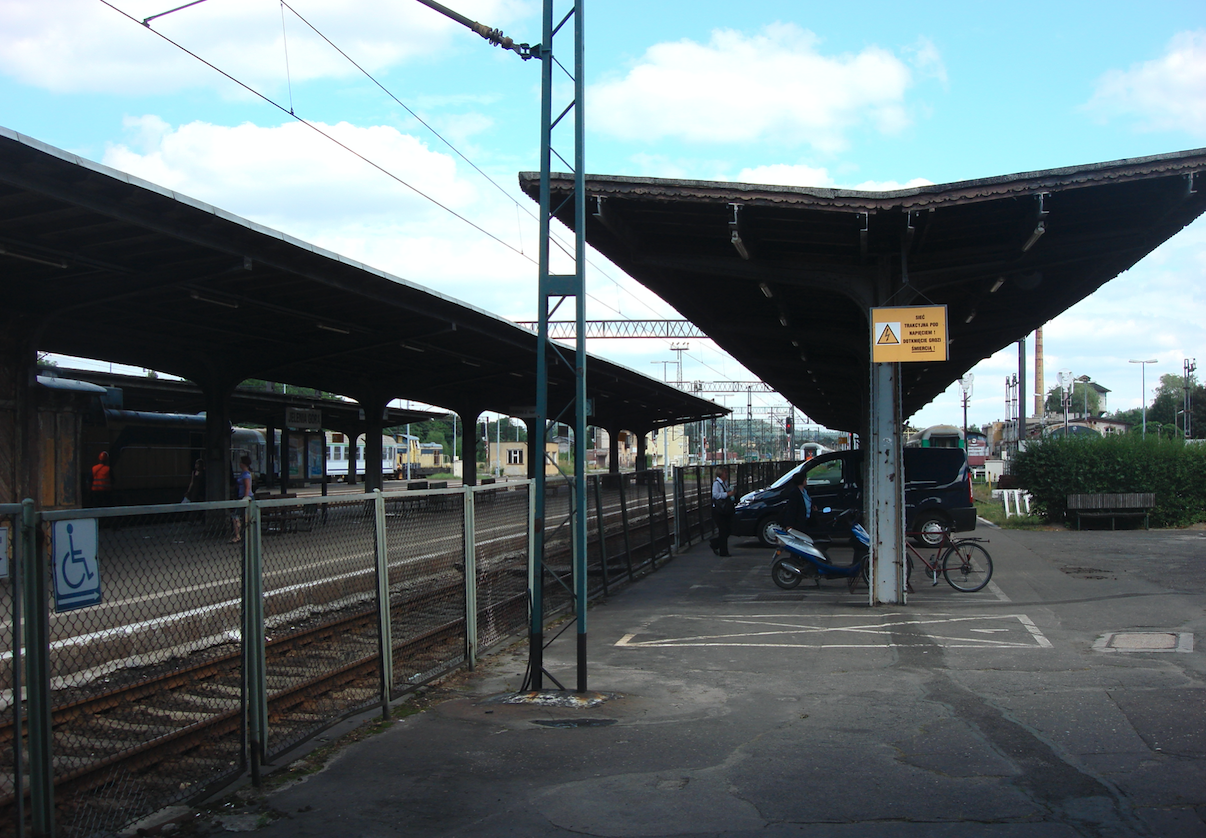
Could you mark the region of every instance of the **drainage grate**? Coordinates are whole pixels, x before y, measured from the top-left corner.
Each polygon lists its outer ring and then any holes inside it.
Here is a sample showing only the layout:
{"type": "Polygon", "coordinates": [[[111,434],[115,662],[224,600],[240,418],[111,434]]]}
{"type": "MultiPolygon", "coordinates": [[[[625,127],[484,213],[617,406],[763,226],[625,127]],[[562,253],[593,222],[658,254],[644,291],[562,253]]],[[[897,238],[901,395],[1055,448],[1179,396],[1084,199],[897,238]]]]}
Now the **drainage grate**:
{"type": "Polygon", "coordinates": [[[1093,644],[1093,650],[1103,652],[1193,652],[1193,634],[1188,632],[1154,631],[1136,631],[1134,632],[1114,632],[1103,635],[1093,644]]]}

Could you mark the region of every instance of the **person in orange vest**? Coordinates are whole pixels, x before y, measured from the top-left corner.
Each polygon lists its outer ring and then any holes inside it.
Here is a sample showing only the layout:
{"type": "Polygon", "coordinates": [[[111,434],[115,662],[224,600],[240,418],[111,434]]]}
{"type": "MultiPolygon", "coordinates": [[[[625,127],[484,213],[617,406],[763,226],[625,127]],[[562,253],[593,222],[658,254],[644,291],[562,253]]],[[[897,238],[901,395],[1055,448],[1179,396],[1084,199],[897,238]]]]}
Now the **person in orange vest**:
{"type": "Polygon", "coordinates": [[[101,451],[98,457],[98,461],[92,468],[91,490],[92,506],[97,507],[109,506],[111,502],[113,483],[111,470],[108,464],[108,455],[106,451],[101,451]]]}

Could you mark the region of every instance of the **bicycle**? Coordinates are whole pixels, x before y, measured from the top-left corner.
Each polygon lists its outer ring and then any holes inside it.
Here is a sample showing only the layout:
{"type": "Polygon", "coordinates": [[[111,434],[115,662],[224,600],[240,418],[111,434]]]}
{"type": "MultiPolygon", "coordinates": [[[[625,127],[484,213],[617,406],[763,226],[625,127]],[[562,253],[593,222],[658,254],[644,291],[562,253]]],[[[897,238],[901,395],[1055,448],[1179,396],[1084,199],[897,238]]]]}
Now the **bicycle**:
{"type": "Polygon", "coordinates": [[[907,541],[906,582],[913,572],[913,555],[924,565],[933,585],[937,585],[939,572],[954,589],[963,592],[975,592],[984,588],[990,581],[993,569],[991,556],[982,545],[987,539],[972,538],[952,539],[949,532],[943,529],[941,541],[936,545],[932,561],[928,559],[915,547],[907,541]]]}

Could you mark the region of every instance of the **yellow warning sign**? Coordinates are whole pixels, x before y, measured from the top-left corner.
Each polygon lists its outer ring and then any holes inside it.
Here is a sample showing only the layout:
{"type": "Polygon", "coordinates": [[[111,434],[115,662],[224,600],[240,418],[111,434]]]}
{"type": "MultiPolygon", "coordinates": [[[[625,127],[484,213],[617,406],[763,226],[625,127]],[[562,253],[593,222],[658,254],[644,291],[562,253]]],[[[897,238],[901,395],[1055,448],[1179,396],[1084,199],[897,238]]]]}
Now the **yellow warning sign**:
{"type": "Polygon", "coordinates": [[[872,362],[879,363],[930,361],[947,361],[947,322],[945,306],[924,306],[920,307],[885,307],[872,309],[872,362]]]}

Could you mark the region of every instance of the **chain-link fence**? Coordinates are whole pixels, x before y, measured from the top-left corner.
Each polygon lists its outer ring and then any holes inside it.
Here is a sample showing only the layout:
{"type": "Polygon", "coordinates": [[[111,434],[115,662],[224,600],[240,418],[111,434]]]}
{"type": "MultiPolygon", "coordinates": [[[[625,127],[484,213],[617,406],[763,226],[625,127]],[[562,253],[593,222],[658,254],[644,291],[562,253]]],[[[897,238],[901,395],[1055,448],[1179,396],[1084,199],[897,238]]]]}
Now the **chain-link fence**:
{"type": "Polygon", "coordinates": [[[391,634],[393,698],[464,662],[467,644],[465,562],[466,492],[458,489],[390,496],[385,499],[385,532],[388,549],[388,579],[391,634]]]}
{"type": "Polygon", "coordinates": [[[265,757],[270,760],[327,726],[331,720],[368,706],[380,699],[380,629],[377,604],[376,557],[376,497],[359,496],[344,501],[316,498],[259,502],[259,549],[261,557],[265,680],[269,717],[264,740],[265,757]]]}
{"type": "Polygon", "coordinates": [[[241,629],[243,550],[230,542],[232,516],[242,516],[245,504],[220,504],[49,512],[41,515],[41,541],[50,551],[49,608],[46,613],[49,705],[54,721],[50,743],[56,788],[54,816],[62,836],[106,834],[168,803],[197,793],[207,785],[239,773],[243,766],[241,629]],[[76,593],[95,590],[95,600],[77,608],[76,593]]]}
{"type": "MultiPolygon", "coordinates": [[[[0,581],[0,835],[17,835],[17,785],[26,790],[26,824],[48,820],[62,838],[109,834],[166,804],[199,797],[266,759],[274,759],[340,718],[402,695],[528,627],[529,559],[533,535],[532,485],[523,481],[489,486],[362,495],[43,512],[26,511],[33,525],[22,530],[21,506],[0,506],[0,525],[11,574],[0,581]],[[18,676],[27,672],[27,741],[17,738],[18,676]],[[33,583],[24,579],[20,596],[12,575],[22,566],[35,569],[33,583]],[[44,665],[13,667],[26,645],[44,665]],[[23,530],[34,548],[29,561],[17,562],[23,530]],[[15,629],[23,602],[26,643],[15,629]],[[29,776],[18,784],[18,750],[29,776]]],[[[594,476],[588,489],[591,593],[605,592],[609,582],[628,581],[669,553],[673,525],[659,472],[594,476]]],[[[549,616],[571,606],[571,486],[550,483],[546,506],[545,589],[549,616]]]]}
{"type": "Polygon", "coordinates": [[[0,604],[0,682],[0,811],[7,810],[12,812],[14,822],[17,811],[17,795],[28,786],[27,778],[23,777],[25,744],[17,732],[21,690],[19,657],[20,645],[16,642],[20,612],[16,577],[21,514],[21,506],[8,504],[0,506],[0,604]]]}
{"type": "Polygon", "coordinates": [[[531,495],[526,484],[514,489],[491,486],[482,487],[474,491],[474,544],[476,579],[476,609],[478,648],[487,648],[516,633],[525,630],[528,620],[528,561],[531,533],[531,495]]]}

